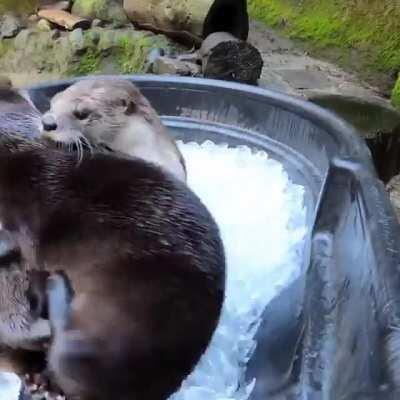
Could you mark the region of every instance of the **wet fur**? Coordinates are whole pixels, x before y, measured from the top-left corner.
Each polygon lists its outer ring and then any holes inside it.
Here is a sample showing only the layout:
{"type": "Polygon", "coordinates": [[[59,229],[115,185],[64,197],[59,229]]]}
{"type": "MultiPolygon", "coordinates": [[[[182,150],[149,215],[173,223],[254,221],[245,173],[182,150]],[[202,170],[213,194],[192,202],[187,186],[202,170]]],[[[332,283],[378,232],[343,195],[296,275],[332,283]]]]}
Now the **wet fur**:
{"type": "Polygon", "coordinates": [[[0,220],[6,230],[15,236],[19,247],[30,249],[25,257],[28,262],[52,273],[62,269],[70,281],[75,294],[72,300],[69,319],[55,331],[49,354],[49,364],[61,388],[69,395],[79,395],[83,400],[100,399],[131,400],[135,399],[158,400],[167,399],[180,385],[182,381],[192,370],[205,350],[217,325],[224,296],[225,278],[224,253],[217,226],[204,206],[186,186],[161,169],[139,159],[121,159],[105,154],[85,155],[77,167],[76,155],[46,148],[41,142],[32,143],[23,138],[2,136],[0,140],[0,220]]]}
{"type": "Polygon", "coordinates": [[[0,134],[13,134],[17,133],[29,137],[35,137],[39,135],[42,127],[41,120],[41,115],[25,93],[16,89],[5,87],[0,87],[0,134]]]}

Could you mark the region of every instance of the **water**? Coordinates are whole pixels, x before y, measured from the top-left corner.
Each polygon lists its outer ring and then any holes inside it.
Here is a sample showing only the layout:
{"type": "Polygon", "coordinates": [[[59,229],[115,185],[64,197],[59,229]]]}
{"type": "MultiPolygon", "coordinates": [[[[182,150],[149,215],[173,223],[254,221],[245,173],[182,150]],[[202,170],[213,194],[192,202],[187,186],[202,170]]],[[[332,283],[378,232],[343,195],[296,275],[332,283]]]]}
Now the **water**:
{"type": "Polygon", "coordinates": [[[254,338],[262,313],[269,301],[301,273],[304,239],[306,231],[306,216],[303,204],[304,188],[291,183],[281,164],[269,158],[265,152],[252,153],[248,147],[231,148],[208,141],[201,145],[194,143],[178,143],[187,163],[189,185],[200,197],[213,215],[219,225],[227,256],[227,292],[221,320],[208,350],[192,374],[183,384],[181,390],[174,395],[171,400],[244,400],[248,398],[255,382],[243,382],[246,365],[256,345],[254,338]]]}
{"type": "MultiPolygon", "coordinates": [[[[254,382],[243,382],[246,365],[255,347],[254,336],[262,313],[269,301],[301,273],[302,254],[305,232],[305,210],[303,204],[304,188],[291,183],[281,164],[269,158],[265,152],[252,153],[248,147],[230,148],[207,141],[201,146],[195,143],[178,143],[187,164],[189,185],[199,196],[213,215],[219,225],[227,257],[227,292],[221,320],[210,347],[191,376],[183,384],[181,389],[170,400],[246,400],[251,392],[254,382]]],[[[0,374],[0,399],[17,400],[20,383],[17,377],[11,374],[5,375],[0,374]]]]}

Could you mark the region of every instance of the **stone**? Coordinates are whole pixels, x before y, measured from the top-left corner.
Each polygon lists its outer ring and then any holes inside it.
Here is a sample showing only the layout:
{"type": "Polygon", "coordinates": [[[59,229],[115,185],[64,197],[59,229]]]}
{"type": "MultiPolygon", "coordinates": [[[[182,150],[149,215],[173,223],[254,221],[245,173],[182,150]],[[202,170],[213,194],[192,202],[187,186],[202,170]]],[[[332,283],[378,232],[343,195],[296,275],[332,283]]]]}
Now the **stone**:
{"type": "Polygon", "coordinates": [[[12,83],[11,79],[7,76],[3,75],[0,75],[0,88],[10,88],[12,87],[12,83]]]}
{"type": "Polygon", "coordinates": [[[70,33],[69,38],[70,43],[75,54],[79,54],[80,52],[85,50],[86,47],[82,28],[78,28],[76,29],[70,33]]]}
{"type": "Polygon", "coordinates": [[[38,22],[37,27],[40,31],[48,32],[47,31],[52,31],[52,26],[50,22],[48,20],[42,19],[38,22]]]}
{"type": "Polygon", "coordinates": [[[92,28],[100,27],[104,27],[106,24],[106,22],[101,20],[97,18],[95,18],[92,22],[91,27],[92,25],[92,28]]]}
{"type": "Polygon", "coordinates": [[[156,58],[152,66],[152,72],[156,74],[180,75],[183,76],[196,76],[200,75],[201,71],[200,66],[194,63],[181,61],[179,60],[164,56],[156,58]]]}
{"type": "Polygon", "coordinates": [[[329,77],[324,72],[315,70],[295,69],[277,69],[275,72],[281,76],[283,80],[287,82],[291,86],[296,89],[325,89],[329,88],[333,86],[333,84],[329,77]]]}
{"type": "Polygon", "coordinates": [[[128,19],[120,2],[116,0],[75,0],[72,9],[72,13],[85,18],[94,19],[98,19],[110,22],[114,22],[127,23],[128,19]]]}
{"type": "Polygon", "coordinates": [[[0,39],[8,38],[12,38],[16,36],[23,28],[24,27],[20,19],[19,19],[15,16],[11,14],[4,14],[0,19],[0,39]]]}
{"type": "Polygon", "coordinates": [[[53,29],[51,32],[51,39],[55,40],[61,37],[61,31],[58,29],[53,29]]]}
{"type": "Polygon", "coordinates": [[[43,10],[39,11],[38,15],[43,18],[57,25],[69,30],[73,30],[78,28],[85,29],[90,28],[90,20],[73,15],[65,11],[59,10],[52,10],[43,10]]]}
{"type": "Polygon", "coordinates": [[[36,12],[39,4],[39,0],[20,0],[8,1],[0,0],[0,15],[9,12],[14,12],[17,14],[21,14],[28,15],[32,13],[36,12]]]}
{"type": "Polygon", "coordinates": [[[40,19],[40,18],[37,14],[33,14],[28,17],[28,21],[31,23],[37,23],[40,19]]]}
{"type": "Polygon", "coordinates": [[[30,38],[31,37],[35,35],[35,31],[32,29],[25,29],[19,32],[19,33],[14,40],[14,45],[17,50],[23,50],[25,47],[27,43],[30,38]]]}
{"type": "Polygon", "coordinates": [[[201,38],[203,31],[203,24],[208,13],[215,0],[193,0],[189,1],[185,0],[124,0],[124,8],[130,20],[135,23],[145,26],[148,25],[161,31],[167,33],[167,31],[187,31],[201,38]]]}
{"type": "Polygon", "coordinates": [[[50,1],[46,1],[40,5],[39,9],[42,10],[55,10],[70,11],[71,7],[71,1],[67,0],[63,1],[58,1],[54,2],[53,0],[48,0],[50,1]]]}

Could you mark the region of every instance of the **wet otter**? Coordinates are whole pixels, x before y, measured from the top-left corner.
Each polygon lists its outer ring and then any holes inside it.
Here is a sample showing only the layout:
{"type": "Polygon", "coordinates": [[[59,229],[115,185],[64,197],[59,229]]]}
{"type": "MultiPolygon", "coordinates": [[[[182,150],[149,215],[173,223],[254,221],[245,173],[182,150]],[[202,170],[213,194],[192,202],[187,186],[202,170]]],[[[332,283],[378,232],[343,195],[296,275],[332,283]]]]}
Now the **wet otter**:
{"type": "Polygon", "coordinates": [[[39,135],[42,129],[41,114],[33,104],[26,93],[24,91],[15,89],[8,85],[0,84],[0,134],[21,134],[30,137],[35,137],[39,135]]]}
{"type": "Polygon", "coordinates": [[[138,157],[162,166],[181,180],[186,181],[186,170],[183,158],[174,141],[170,136],[154,109],[135,85],[126,79],[113,78],[93,78],[85,79],[74,84],[62,92],[55,95],[51,102],[51,108],[43,117],[44,136],[53,140],[67,145],[76,143],[79,147],[81,142],[90,146],[106,145],[111,150],[138,157]]]}
{"type": "MultiPolygon", "coordinates": [[[[218,229],[211,215],[189,188],[162,169],[141,159],[118,158],[108,154],[95,153],[88,157],[85,153],[78,166],[75,154],[48,148],[42,143],[15,136],[0,136],[0,220],[5,230],[15,237],[19,248],[30,248],[21,242],[31,243],[33,251],[24,251],[26,261],[52,273],[60,269],[67,275],[74,292],[69,316],[62,310],[49,353],[49,365],[62,389],[70,396],[78,395],[82,399],[134,399],[159,400],[168,398],[192,370],[205,350],[217,325],[224,296],[225,278],[225,264],[224,253],[218,229]]],[[[50,300],[51,316],[55,313],[50,300]]]]}

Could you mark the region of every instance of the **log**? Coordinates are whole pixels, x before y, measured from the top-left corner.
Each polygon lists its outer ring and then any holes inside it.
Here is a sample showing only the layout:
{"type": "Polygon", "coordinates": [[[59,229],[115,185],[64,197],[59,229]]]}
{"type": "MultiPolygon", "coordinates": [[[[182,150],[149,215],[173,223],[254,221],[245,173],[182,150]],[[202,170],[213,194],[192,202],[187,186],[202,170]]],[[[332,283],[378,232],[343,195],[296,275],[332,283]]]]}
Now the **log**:
{"type": "Polygon", "coordinates": [[[256,84],[261,75],[263,65],[263,61],[260,53],[255,47],[243,40],[239,40],[231,34],[226,32],[217,32],[208,36],[204,41],[199,51],[199,54],[202,60],[202,70],[204,77],[209,78],[233,81],[249,84],[256,84]]]}
{"type": "Polygon", "coordinates": [[[39,11],[38,15],[43,18],[59,26],[63,27],[68,30],[73,30],[79,28],[86,29],[90,28],[91,23],[90,20],[79,17],[65,11],[52,9],[50,10],[43,10],[39,11]]]}
{"type": "Polygon", "coordinates": [[[218,31],[226,31],[240,39],[247,39],[248,29],[248,20],[246,0],[124,0],[124,8],[128,17],[138,28],[151,30],[156,33],[162,33],[186,45],[199,47],[203,39],[211,33],[218,31]]]}

